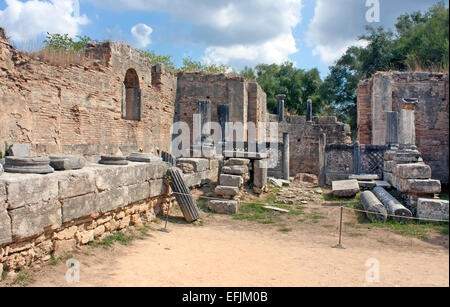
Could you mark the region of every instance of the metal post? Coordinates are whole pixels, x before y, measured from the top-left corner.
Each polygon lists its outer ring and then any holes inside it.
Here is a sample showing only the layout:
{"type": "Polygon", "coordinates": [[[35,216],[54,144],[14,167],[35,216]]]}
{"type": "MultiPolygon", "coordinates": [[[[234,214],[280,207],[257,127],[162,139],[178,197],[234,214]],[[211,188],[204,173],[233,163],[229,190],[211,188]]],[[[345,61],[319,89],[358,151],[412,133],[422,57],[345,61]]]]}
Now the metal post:
{"type": "Polygon", "coordinates": [[[342,245],[342,238],[343,220],[343,214],[344,208],[345,207],[341,206],[340,213],[340,220],[339,237],[339,243],[337,245],[333,246],[333,248],[344,249],[346,248],[342,245]]]}

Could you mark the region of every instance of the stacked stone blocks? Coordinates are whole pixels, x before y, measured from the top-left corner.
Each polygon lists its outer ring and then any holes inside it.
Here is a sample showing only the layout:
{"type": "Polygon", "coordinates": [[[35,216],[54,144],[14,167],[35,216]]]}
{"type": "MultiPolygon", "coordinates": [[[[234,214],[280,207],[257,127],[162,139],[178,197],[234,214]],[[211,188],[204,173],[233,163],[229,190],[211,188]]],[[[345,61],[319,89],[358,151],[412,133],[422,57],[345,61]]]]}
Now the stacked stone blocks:
{"type": "Polygon", "coordinates": [[[384,179],[392,184],[398,191],[402,192],[407,200],[408,205],[411,209],[415,209],[417,206],[417,200],[420,198],[433,198],[435,194],[439,194],[441,191],[441,184],[439,180],[431,179],[432,173],[430,166],[426,165],[421,157],[420,153],[416,150],[390,150],[385,153],[384,160],[384,179]]]}

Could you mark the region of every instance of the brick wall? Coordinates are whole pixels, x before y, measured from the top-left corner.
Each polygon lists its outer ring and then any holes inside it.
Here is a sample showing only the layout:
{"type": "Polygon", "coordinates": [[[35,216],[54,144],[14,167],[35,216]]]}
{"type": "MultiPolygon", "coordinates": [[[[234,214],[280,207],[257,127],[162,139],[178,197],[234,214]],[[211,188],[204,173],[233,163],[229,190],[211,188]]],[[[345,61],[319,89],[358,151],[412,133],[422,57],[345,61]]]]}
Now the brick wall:
{"type": "MultiPolygon", "coordinates": [[[[240,77],[233,77],[222,74],[192,73],[187,73],[183,72],[178,74],[177,83],[177,91],[175,120],[188,123],[191,130],[191,137],[193,133],[193,116],[197,110],[197,104],[198,100],[211,100],[211,120],[217,123],[217,109],[218,105],[229,105],[230,109],[229,118],[231,122],[239,122],[244,124],[244,130],[248,121],[255,123],[262,121],[265,117],[266,107],[266,95],[260,86],[254,82],[250,82],[244,78],[240,77]]],[[[245,133],[245,141],[247,135],[245,133]]]]}
{"type": "MultiPolygon", "coordinates": [[[[360,83],[358,90],[358,136],[361,144],[374,144],[374,139],[373,135],[375,130],[384,131],[385,121],[383,117],[384,111],[399,111],[399,104],[403,98],[418,98],[419,102],[415,109],[416,144],[426,163],[431,166],[434,179],[438,179],[447,184],[449,180],[449,121],[448,74],[432,73],[412,73],[390,72],[388,73],[376,73],[373,78],[360,83]],[[379,99],[372,93],[377,90],[384,99],[379,99]],[[390,106],[385,109],[386,100],[390,100],[390,106]],[[373,108],[380,109],[374,115],[373,108]],[[377,88],[376,84],[386,84],[377,88]]],[[[381,133],[377,139],[382,138],[381,133]]]]}
{"type": "Polygon", "coordinates": [[[372,83],[371,80],[366,80],[359,83],[357,91],[357,95],[358,101],[357,106],[358,128],[358,139],[361,144],[371,144],[372,134],[371,130],[372,126],[372,122],[371,120],[372,116],[371,95],[371,87],[372,83]]]}
{"type": "Polygon", "coordinates": [[[71,65],[63,67],[52,65],[30,57],[16,50],[4,39],[0,39],[0,100],[2,107],[0,113],[0,143],[9,142],[18,142],[31,143],[32,155],[45,155],[57,153],[80,154],[90,157],[106,154],[126,154],[139,149],[155,153],[159,150],[170,150],[170,127],[173,120],[176,85],[176,77],[168,72],[154,70],[148,59],[138,51],[126,45],[115,43],[93,44],[87,47],[85,65],[71,65]],[[142,95],[141,121],[135,121],[122,119],[122,102],[124,98],[123,83],[126,71],[131,68],[136,70],[142,95]]]}

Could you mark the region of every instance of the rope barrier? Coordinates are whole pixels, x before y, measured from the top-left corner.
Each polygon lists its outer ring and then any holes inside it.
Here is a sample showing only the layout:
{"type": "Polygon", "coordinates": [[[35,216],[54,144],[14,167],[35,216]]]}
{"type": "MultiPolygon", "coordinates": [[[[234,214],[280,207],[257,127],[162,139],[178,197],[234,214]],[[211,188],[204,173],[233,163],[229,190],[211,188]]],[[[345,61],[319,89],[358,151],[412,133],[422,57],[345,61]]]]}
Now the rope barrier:
{"type": "MultiPolygon", "coordinates": [[[[400,216],[396,215],[389,214],[386,216],[391,217],[405,219],[422,221],[437,222],[445,223],[449,223],[449,221],[447,220],[429,219],[413,217],[400,216]]],[[[364,213],[375,214],[379,214],[379,212],[368,211],[359,209],[350,208],[343,205],[340,207],[342,207],[346,210],[364,213]]],[[[206,196],[200,196],[199,198],[203,199],[216,200],[223,200],[223,198],[212,197],[206,196]]],[[[172,192],[172,194],[179,194],[186,195],[188,194],[182,193],[172,192]]],[[[253,202],[240,202],[243,204],[250,204],[253,202]]]]}
{"type": "MultiPolygon", "coordinates": [[[[401,216],[388,214],[387,216],[390,217],[394,217],[404,219],[417,220],[421,221],[438,222],[447,223],[450,221],[446,220],[428,219],[412,217],[401,216]]],[[[368,211],[364,210],[351,208],[343,206],[345,210],[360,212],[363,213],[377,214],[381,214],[378,212],[368,211]]]]}

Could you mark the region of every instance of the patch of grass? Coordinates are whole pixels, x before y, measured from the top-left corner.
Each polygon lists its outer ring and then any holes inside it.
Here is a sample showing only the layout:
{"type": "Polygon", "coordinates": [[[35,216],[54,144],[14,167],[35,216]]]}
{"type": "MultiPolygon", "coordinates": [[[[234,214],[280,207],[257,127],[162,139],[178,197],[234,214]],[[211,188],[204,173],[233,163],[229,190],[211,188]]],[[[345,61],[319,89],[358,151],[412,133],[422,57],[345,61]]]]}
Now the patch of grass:
{"type": "Polygon", "coordinates": [[[443,224],[436,226],[439,230],[439,232],[440,234],[445,236],[449,236],[449,224],[447,223],[445,224],[443,224]]]}
{"type": "Polygon", "coordinates": [[[15,281],[14,280],[14,284],[21,286],[25,286],[32,282],[33,280],[29,274],[29,273],[22,269],[17,272],[17,277],[15,281]]]}
{"type": "Polygon", "coordinates": [[[243,204],[240,208],[239,212],[232,217],[239,220],[244,220],[255,221],[264,224],[272,224],[279,221],[280,219],[278,214],[272,210],[267,209],[263,208],[267,204],[255,202],[253,203],[243,204]]]}
{"type": "Polygon", "coordinates": [[[118,243],[122,245],[129,245],[134,238],[135,238],[134,235],[125,233],[123,232],[118,232],[114,234],[105,238],[101,241],[100,240],[99,244],[105,247],[110,247],[114,245],[116,243],[118,243]]]}
{"type": "Polygon", "coordinates": [[[321,225],[325,228],[326,228],[330,229],[335,227],[335,226],[327,224],[328,225],[321,225]]]}
{"type": "Polygon", "coordinates": [[[204,220],[201,218],[199,219],[192,224],[192,225],[197,226],[204,226],[204,220]]]}
{"type": "Polygon", "coordinates": [[[358,226],[356,222],[346,222],[345,221],[344,226],[352,228],[357,228],[358,226]]]}
{"type": "Polygon", "coordinates": [[[345,232],[346,235],[350,237],[359,237],[363,236],[363,234],[354,232],[345,232]]]}
{"type": "Polygon", "coordinates": [[[60,256],[61,257],[54,257],[52,256],[49,261],[49,264],[53,266],[55,266],[64,259],[60,256]]]}
{"type": "Polygon", "coordinates": [[[139,227],[137,230],[139,234],[139,239],[143,239],[143,238],[151,236],[148,232],[152,229],[150,227],[149,225],[146,225],[139,227]]]}
{"type": "Polygon", "coordinates": [[[449,194],[447,193],[442,193],[444,194],[440,194],[440,198],[441,200],[445,200],[449,201],[449,194]]]}
{"type": "Polygon", "coordinates": [[[317,221],[318,223],[319,220],[326,219],[326,216],[325,216],[318,214],[314,213],[316,214],[308,214],[307,217],[312,220],[315,221],[317,221]]]}
{"type": "Polygon", "coordinates": [[[380,222],[372,222],[371,225],[378,227],[387,229],[391,231],[400,235],[410,237],[417,238],[423,240],[427,239],[430,231],[434,225],[428,224],[420,224],[412,222],[408,223],[405,223],[393,221],[388,221],[384,223],[380,222]]]}
{"type": "MultiPolygon", "coordinates": [[[[384,223],[382,222],[373,222],[369,221],[364,213],[360,212],[355,212],[356,216],[358,220],[358,223],[350,222],[345,223],[346,226],[356,228],[366,226],[383,228],[403,236],[412,237],[424,240],[429,237],[429,232],[434,231],[438,232],[442,235],[449,235],[449,227],[448,223],[437,224],[435,223],[422,223],[414,221],[405,222],[401,222],[395,221],[390,220],[384,223]]],[[[362,205],[360,202],[355,209],[363,209],[362,205]]]]}
{"type": "Polygon", "coordinates": [[[289,213],[290,215],[299,216],[304,214],[304,212],[305,211],[301,210],[290,209],[289,213]]]}
{"type": "Polygon", "coordinates": [[[278,230],[281,232],[287,233],[292,231],[292,228],[284,227],[283,227],[278,230]]]}
{"type": "Polygon", "coordinates": [[[208,201],[204,198],[199,198],[196,202],[199,209],[205,212],[210,212],[210,211],[206,204],[207,202],[208,201]]]}
{"type": "Polygon", "coordinates": [[[327,192],[329,193],[323,193],[322,196],[323,200],[329,202],[334,202],[346,204],[349,203],[359,203],[360,199],[361,193],[359,193],[354,197],[342,198],[334,196],[332,192],[327,192]]]}

